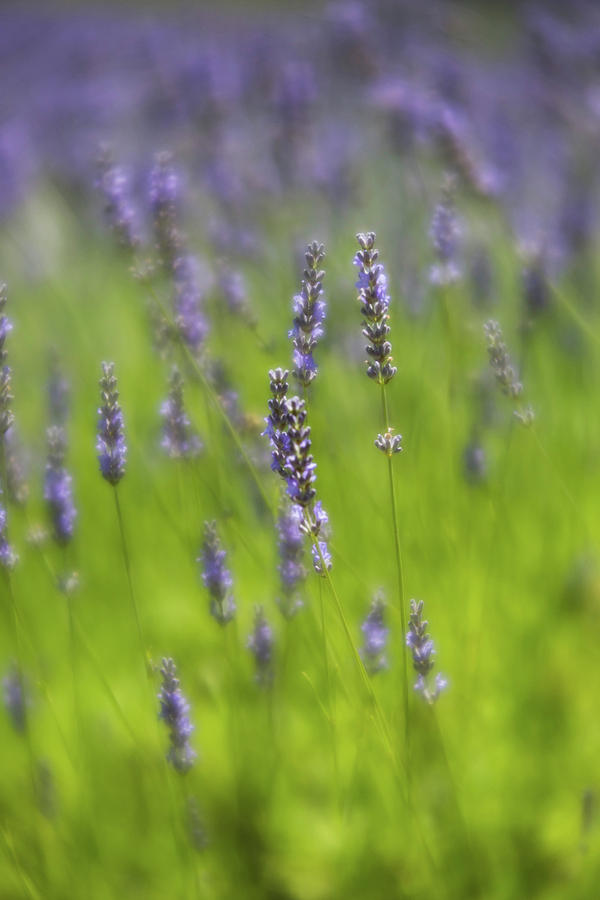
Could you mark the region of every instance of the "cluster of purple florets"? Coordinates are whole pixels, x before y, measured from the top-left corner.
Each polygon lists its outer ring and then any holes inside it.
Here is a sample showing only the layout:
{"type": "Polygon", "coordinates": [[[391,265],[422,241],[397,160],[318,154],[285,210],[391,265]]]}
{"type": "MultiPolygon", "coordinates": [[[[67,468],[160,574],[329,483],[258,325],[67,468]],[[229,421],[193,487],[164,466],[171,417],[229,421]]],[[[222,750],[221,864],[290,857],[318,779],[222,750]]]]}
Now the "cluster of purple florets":
{"type": "Polygon", "coordinates": [[[179,680],[176,676],[176,667],[173,659],[163,659],[161,670],[162,684],[159,695],[160,707],[159,717],[166,723],[169,730],[170,742],[170,748],[167,758],[178,771],[183,773],[188,771],[192,766],[197,755],[190,745],[189,740],[194,730],[189,715],[190,708],[179,687],[179,680]]]}
{"type": "Polygon", "coordinates": [[[118,399],[117,380],[114,374],[114,363],[103,362],[102,367],[102,376],[100,383],[102,404],[98,411],[98,425],[97,450],[101,474],[111,485],[116,486],[124,475],[127,450],[124,433],[124,423],[122,411],[118,399]]]}

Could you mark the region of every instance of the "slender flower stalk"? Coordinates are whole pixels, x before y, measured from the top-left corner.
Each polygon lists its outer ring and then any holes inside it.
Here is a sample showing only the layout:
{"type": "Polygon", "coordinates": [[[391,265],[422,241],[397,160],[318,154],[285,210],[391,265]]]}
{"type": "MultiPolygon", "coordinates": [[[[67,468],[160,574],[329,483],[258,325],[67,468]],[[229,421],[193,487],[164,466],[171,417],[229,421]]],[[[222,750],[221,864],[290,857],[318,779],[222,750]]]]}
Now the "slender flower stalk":
{"type": "Polygon", "coordinates": [[[423,696],[427,703],[432,704],[436,701],[440,693],[447,685],[447,681],[439,672],[436,676],[432,687],[429,676],[434,666],[435,650],[433,641],[427,631],[428,621],[423,618],[423,602],[412,599],[410,605],[409,629],[406,635],[406,643],[412,653],[414,670],[418,674],[413,688],[423,696]]]}
{"type": "Polygon", "coordinates": [[[259,684],[265,687],[269,686],[273,679],[273,652],[274,638],[272,628],[266,619],[263,608],[260,606],[255,609],[254,628],[247,642],[247,646],[254,656],[256,667],[256,679],[259,684]]]}
{"type": "Polygon", "coordinates": [[[373,675],[388,667],[385,652],[389,631],[384,622],[385,608],[385,602],[381,596],[377,596],[373,600],[368,614],[361,627],[364,639],[363,645],[359,652],[368,673],[373,675]]]}
{"type": "Polygon", "coordinates": [[[169,384],[169,393],[160,410],[162,421],[162,435],[161,446],[170,458],[191,459],[198,455],[202,449],[202,442],[192,428],[189,418],[185,412],[183,400],[183,379],[178,369],[174,367],[171,374],[169,384]]]}
{"type": "Polygon", "coordinates": [[[216,528],[216,522],[205,522],[204,531],[204,541],[201,553],[197,560],[202,566],[202,580],[210,596],[210,611],[212,616],[223,626],[233,619],[236,609],[236,605],[231,593],[233,582],[231,575],[225,564],[226,558],[226,551],[221,547],[216,528]]]}
{"type": "Polygon", "coordinates": [[[301,386],[305,389],[311,384],[319,370],[314,360],[313,352],[324,332],[323,328],[326,312],[322,283],[325,273],[320,267],[325,256],[324,245],[314,241],[307,246],[305,254],[306,265],[300,293],[293,298],[293,309],[294,315],[293,326],[288,335],[293,341],[293,374],[301,386]]]}
{"type": "Polygon", "coordinates": [[[197,755],[190,745],[189,741],[194,729],[189,717],[190,708],[179,687],[179,680],[176,676],[177,671],[174,661],[169,658],[163,658],[161,670],[162,684],[158,698],[160,702],[159,718],[165,722],[169,730],[170,746],[167,759],[179,773],[186,773],[192,767],[197,755]]]}
{"type": "Polygon", "coordinates": [[[111,485],[116,486],[125,474],[125,466],[127,449],[125,441],[123,415],[118,399],[117,379],[114,374],[114,363],[102,362],[102,369],[103,374],[100,383],[102,404],[98,411],[98,425],[97,450],[101,474],[111,485]]]}

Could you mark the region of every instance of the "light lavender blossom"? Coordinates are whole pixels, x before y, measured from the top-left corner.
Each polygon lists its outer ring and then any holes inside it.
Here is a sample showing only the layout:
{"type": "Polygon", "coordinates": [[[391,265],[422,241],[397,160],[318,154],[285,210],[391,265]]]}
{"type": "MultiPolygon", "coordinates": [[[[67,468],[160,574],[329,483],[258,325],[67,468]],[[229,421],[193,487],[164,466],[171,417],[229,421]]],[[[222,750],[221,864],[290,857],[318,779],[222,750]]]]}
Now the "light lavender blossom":
{"type": "Polygon", "coordinates": [[[117,485],[125,473],[125,466],[127,449],[125,441],[123,415],[118,399],[117,380],[114,374],[114,363],[103,362],[102,367],[103,374],[100,383],[102,404],[98,411],[98,435],[96,444],[101,474],[113,486],[117,485]]]}
{"type": "Polygon", "coordinates": [[[385,653],[389,630],[384,623],[385,603],[381,596],[377,596],[373,600],[368,614],[361,627],[364,639],[363,645],[359,652],[368,673],[373,675],[387,667],[387,661],[385,653]]]}
{"type": "Polygon", "coordinates": [[[204,531],[204,541],[200,556],[196,559],[202,566],[202,579],[205,587],[208,591],[211,599],[210,604],[210,612],[220,625],[224,626],[233,618],[236,610],[236,605],[231,594],[233,582],[231,575],[225,564],[226,558],[226,552],[222,548],[216,531],[216,522],[205,522],[204,531]]]}
{"type": "Polygon", "coordinates": [[[202,449],[202,443],[192,427],[183,405],[183,380],[178,369],[174,367],[170,376],[169,393],[160,410],[162,421],[162,435],[161,446],[170,458],[191,459],[198,455],[202,449]]]}
{"type": "Polygon", "coordinates": [[[77,514],[73,500],[72,491],[72,480],[64,465],[66,452],[66,436],[64,427],[53,425],[47,429],[47,440],[48,450],[44,481],[44,498],[47,504],[54,537],[57,542],[63,546],[70,542],[73,536],[75,518],[77,514]]]}
{"type": "Polygon", "coordinates": [[[2,681],[4,705],[17,732],[24,733],[27,727],[27,698],[22,676],[17,666],[13,664],[2,681]]]}
{"type": "Polygon", "coordinates": [[[189,740],[194,729],[189,717],[190,708],[179,687],[179,680],[176,676],[176,666],[172,659],[163,658],[161,670],[162,684],[158,698],[160,702],[159,718],[166,722],[169,729],[170,747],[167,758],[177,771],[184,773],[191,768],[197,755],[190,745],[189,740]]]}
{"type": "Polygon", "coordinates": [[[406,643],[412,653],[414,670],[417,674],[417,679],[414,686],[415,691],[419,692],[429,704],[433,704],[437,699],[440,693],[447,685],[447,681],[440,673],[436,674],[434,685],[431,686],[429,677],[434,665],[435,650],[433,642],[427,631],[428,621],[422,618],[424,602],[411,599],[410,606],[409,629],[406,636],[406,643]]]}
{"type": "Polygon", "coordinates": [[[28,455],[17,431],[17,427],[14,422],[5,434],[6,493],[9,501],[13,504],[20,507],[25,505],[29,497],[28,472],[28,455]]]}
{"type": "Polygon", "coordinates": [[[136,213],[131,200],[131,190],[129,180],[124,170],[119,166],[115,165],[108,152],[103,152],[100,156],[98,162],[98,169],[97,186],[101,194],[104,204],[104,215],[108,225],[114,235],[119,246],[133,252],[140,244],[139,230],[136,213]]]}
{"type": "Polygon", "coordinates": [[[273,648],[274,640],[272,628],[265,617],[263,608],[259,606],[255,609],[254,628],[247,642],[247,646],[254,656],[256,667],[256,679],[260,685],[267,687],[273,680],[273,648]]]}
{"type": "Polygon", "coordinates": [[[301,507],[286,500],[280,507],[277,524],[278,538],[278,546],[280,562],[278,568],[281,592],[276,602],[285,618],[290,619],[304,604],[298,595],[299,588],[306,576],[306,570],[303,562],[304,558],[304,537],[301,525],[303,518],[303,512],[301,507]]]}
{"type": "Polygon", "coordinates": [[[15,566],[18,561],[18,556],[13,549],[8,539],[7,526],[7,513],[4,506],[0,504],[0,567],[4,568],[7,572],[11,570],[15,566]]]}
{"type": "Polygon", "coordinates": [[[12,402],[14,398],[12,392],[12,375],[11,368],[6,364],[7,356],[5,342],[13,327],[5,312],[7,300],[7,289],[5,284],[0,284],[0,440],[3,440],[6,433],[15,420],[12,410],[12,402]]]}
{"type": "Polygon", "coordinates": [[[204,344],[209,329],[207,319],[204,312],[197,259],[187,253],[173,261],[174,291],[174,317],[177,334],[195,356],[199,356],[204,344]]]}
{"type": "Polygon", "coordinates": [[[294,315],[293,326],[288,335],[293,341],[293,373],[300,385],[306,388],[316,377],[318,369],[313,356],[314,349],[324,333],[323,325],[326,313],[326,308],[322,284],[325,273],[320,267],[325,256],[324,245],[314,241],[307,246],[305,254],[306,265],[300,293],[293,298],[293,309],[294,315]]]}
{"type": "Polygon", "coordinates": [[[430,281],[434,284],[442,286],[455,283],[461,277],[461,271],[458,261],[458,249],[461,232],[454,201],[455,183],[453,177],[447,176],[442,187],[442,199],[435,209],[432,220],[429,233],[437,263],[430,268],[430,281]]]}
{"type": "Polygon", "coordinates": [[[318,541],[311,546],[311,551],[314,571],[322,577],[326,577],[327,571],[331,570],[332,566],[332,558],[325,541],[318,541]]]}
{"type": "Polygon", "coordinates": [[[179,228],[179,209],[181,202],[181,190],[180,179],[172,164],[172,157],[167,153],[161,153],[157,157],[150,176],[149,201],[153,225],[155,244],[160,263],[167,271],[172,272],[176,260],[180,257],[183,244],[183,237],[179,228]]]}

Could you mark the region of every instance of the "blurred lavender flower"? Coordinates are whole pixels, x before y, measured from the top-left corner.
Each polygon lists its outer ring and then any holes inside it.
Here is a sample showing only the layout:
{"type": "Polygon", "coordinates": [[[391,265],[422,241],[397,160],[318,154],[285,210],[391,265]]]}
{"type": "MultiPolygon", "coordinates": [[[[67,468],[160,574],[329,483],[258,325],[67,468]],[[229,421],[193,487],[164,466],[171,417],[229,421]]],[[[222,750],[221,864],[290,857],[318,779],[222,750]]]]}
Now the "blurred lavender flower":
{"type": "Polygon", "coordinates": [[[457,259],[458,245],[461,230],[457,217],[454,200],[455,188],[455,180],[450,176],[446,176],[442,189],[442,198],[434,212],[429,232],[437,262],[430,270],[430,282],[441,286],[452,284],[460,278],[461,274],[457,259]]]}
{"type": "Polygon", "coordinates": [[[64,464],[66,452],[66,436],[64,427],[53,425],[47,429],[47,441],[48,451],[44,482],[44,498],[47,504],[55,540],[60,544],[65,545],[73,538],[74,522],[77,515],[73,500],[71,484],[72,480],[66,469],[64,464]]]}
{"type": "Polygon", "coordinates": [[[287,381],[288,371],[278,368],[269,371],[270,387],[272,395],[268,402],[269,416],[265,418],[266,428],[263,434],[269,437],[272,451],[271,469],[286,478],[286,462],[289,449],[289,439],[287,433],[289,422],[289,414],[286,395],[289,386],[287,381]]]}
{"type": "Polygon", "coordinates": [[[430,636],[427,632],[428,621],[423,619],[423,602],[412,599],[410,603],[409,631],[406,636],[406,643],[412,652],[413,666],[418,676],[414,686],[415,690],[420,693],[429,704],[433,704],[437,699],[440,693],[447,685],[446,679],[438,672],[433,688],[429,683],[429,675],[434,666],[435,648],[430,636]]]}
{"type": "Polygon", "coordinates": [[[233,583],[231,575],[225,565],[226,553],[222,548],[216,530],[216,522],[205,522],[204,531],[204,541],[201,553],[197,560],[203,565],[202,580],[211,597],[210,610],[212,616],[224,627],[234,616],[236,609],[236,605],[231,594],[231,590],[233,583]]]}
{"type": "Polygon", "coordinates": [[[464,476],[468,483],[475,484],[484,481],[487,475],[488,468],[485,450],[475,437],[464,447],[462,459],[464,476]]]}
{"type": "Polygon", "coordinates": [[[27,727],[27,701],[22,676],[17,666],[13,664],[6,675],[3,679],[3,694],[4,704],[16,731],[24,733],[27,727]]]}
{"type": "Polygon", "coordinates": [[[484,325],[484,332],[487,342],[488,355],[491,367],[503,393],[513,398],[518,397],[523,391],[522,385],[518,379],[506,346],[504,342],[501,328],[498,322],[490,319],[484,325]]]}
{"type": "Polygon", "coordinates": [[[267,686],[271,683],[273,676],[273,630],[265,618],[263,609],[259,606],[255,609],[254,628],[247,642],[247,646],[254,656],[256,665],[256,680],[263,686],[267,686]]]}
{"type": "Polygon", "coordinates": [[[294,376],[303,387],[307,387],[316,377],[318,369],[313,357],[313,352],[318,342],[323,335],[323,324],[326,313],[326,306],[323,297],[322,283],[325,273],[320,267],[325,256],[324,245],[314,241],[307,246],[305,254],[306,266],[300,294],[296,295],[293,300],[293,310],[295,314],[293,326],[288,335],[293,341],[294,376]]]}
{"type": "Polygon", "coordinates": [[[29,495],[29,487],[27,482],[28,456],[16,428],[14,423],[5,434],[6,493],[8,498],[15,506],[25,506],[29,495]]]}
{"type": "Polygon", "coordinates": [[[0,567],[4,568],[6,571],[10,571],[16,564],[18,560],[18,556],[14,551],[8,540],[7,531],[7,513],[5,507],[0,504],[0,567]]]}
{"type": "Polygon", "coordinates": [[[280,507],[277,524],[278,536],[278,547],[280,560],[278,571],[280,576],[281,596],[277,598],[277,603],[285,618],[290,619],[303,605],[302,601],[298,596],[298,589],[306,577],[306,571],[303,563],[304,553],[304,537],[301,528],[303,514],[302,507],[285,500],[280,507]]]}
{"type": "Polygon", "coordinates": [[[527,253],[521,274],[523,298],[526,316],[532,319],[547,310],[551,301],[550,287],[548,281],[545,259],[541,250],[527,253]]]}
{"type": "Polygon", "coordinates": [[[198,455],[203,447],[198,435],[194,433],[183,405],[183,380],[178,369],[174,367],[170,377],[168,397],[161,406],[162,430],[162,436],[161,445],[170,458],[190,459],[198,455]]]}
{"type": "Polygon", "coordinates": [[[250,306],[247,288],[243,274],[238,270],[232,268],[221,260],[218,271],[218,288],[230,312],[251,325],[256,325],[255,318],[250,306]]]}
{"type": "Polygon", "coordinates": [[[384,625],[385,602],[381,596],[377,596],[373,600],[368,614],[361,627],[365,642],[359,652],[368,673],[372,676],[388,666],[385,652],[389,629],[384,625]]]}
{"type": "Polygon", "coordinates": [[[181,201],[181,190],[179,177],[172,165],[172,159],[169,153],[161,153],[157,157],[150,175],[149,201],[153,224],[155,243],[160,262],[168,271],[172,271],[173,267],[181,252],[183,242],[183,238],[178,226],[179,208],[181,201]]]}
{"type": "Polygon", "coordinates": [[[366,350],[372,360],[367,363],[367,376],[381,384],[389,383],[398,370],[392,365],[391,344],[388,339],[390,333],[389,320],[389,296],[387,292],[387,279],[383,265],[377,262],[379,253],[374,245],[376,236],[374,232],[356,234],[360,249],[356,254],[353,261],[359,270],[359,278],[356,284],[359,292],[358,297],[365,322],[362,333],[368,339],[366,350]]]}
{"type": "Polygon", "coordinates": [[[101,474],[111,484],[116,486],[125,473],[125,466],[127,449],[124,434],[124,425],[122,412],[118,399],[117,380],[114,374],[114,363],[102,362],[102,369],[103,373],[100,383],[102,404],[98,411],[98,435],[96,444],[101,474]]]}
{"type": "Polygon", "coordinates": [[[59,426],[64,426],[68,418],[70,406],[70,386],[68,381],[62,372],[59,364],[58,355],[54,351],[50,354],[48,365],[47,399],[50,423],[59,426]]]}
{"type": "Polygon", "coordinates": [[[163,658],[161,670],[162,684],[158,698],[160,702],[159,718],[166,722],[169,729],[170,741],[170,748],[167,758],[177,771],[184,773],[191,768],[197,755],[189,743],[189,739],[194,730],[189,717],[190,708],[179,687],[179,680],[176,676],[176,666],[172,659],[163,658]]]}
{"type": "Polygon", "coordinates": [[[139,233],[136,214],[131,201],[131,193],[129,181],[123,169],[114,164],[108,151],[102,151],[98,160],[98,167],[97,186],[103,198],[105,218],[118,243],[122,248],[132,251],[136,249],[140,243],[139,233]]]}
{"type": "Polygon", "coordinates": [[[6,338],[13,328],[12,324],[5,313],[7,298],[7,289],[5,284],[0,284],[0,440],[3,439],[14,420],[12,409],[12,377],[11,368],[6,364],[7,356],[5,345],[6,338]]]}
{"type": "Polygon", "coordinates": [[[202,297],[199,281],[198,263],[194,257],[187,254],[177,258],[173,263],[174,285],[174,315],[177,331],[183,341],[195,355],[199,355],[209,330],[208,322],[204,313],[202,297]]]}

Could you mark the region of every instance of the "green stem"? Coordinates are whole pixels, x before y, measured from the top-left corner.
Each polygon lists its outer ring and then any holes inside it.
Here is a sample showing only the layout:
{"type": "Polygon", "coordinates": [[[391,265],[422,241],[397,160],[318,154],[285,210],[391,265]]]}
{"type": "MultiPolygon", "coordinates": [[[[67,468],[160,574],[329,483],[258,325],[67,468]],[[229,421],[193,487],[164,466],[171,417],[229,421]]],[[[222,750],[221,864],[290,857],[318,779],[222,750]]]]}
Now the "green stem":
{"type": "Polygon", "coordinates": [[[113,485],[113,492],[120,534],[124,563],[128,585],[131,604],[136,626],[144,668],[147,678],[151,675],[146,651],[145,642],[142,630],[131,572],[130,557],[127,544],[117,485],[113,485]]]}

